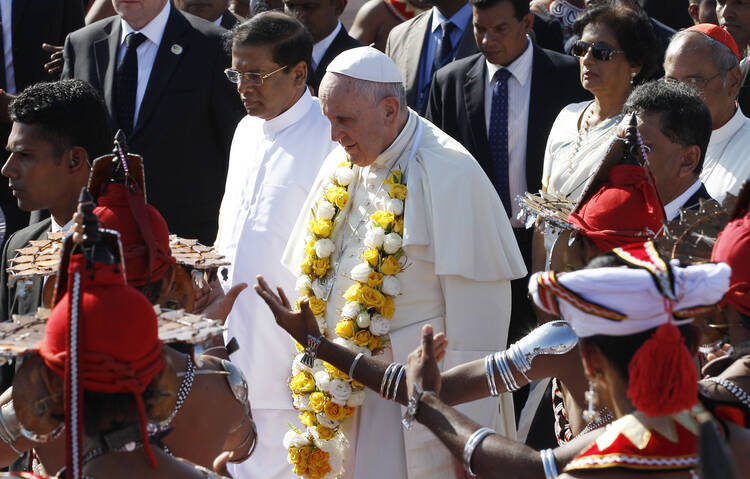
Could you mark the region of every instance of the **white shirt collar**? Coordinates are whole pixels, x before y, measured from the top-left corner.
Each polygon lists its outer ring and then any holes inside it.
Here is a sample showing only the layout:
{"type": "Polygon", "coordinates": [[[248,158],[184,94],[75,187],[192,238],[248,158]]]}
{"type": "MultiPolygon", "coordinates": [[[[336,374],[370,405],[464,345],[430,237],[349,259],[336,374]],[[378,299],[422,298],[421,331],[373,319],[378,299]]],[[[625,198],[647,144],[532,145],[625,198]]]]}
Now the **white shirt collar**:
{"type": "Polygon", "coordinates": [[[505,67],[499,65],[493,64],[488,61],[486,63],[488,74],[487,78],[490,83],[496,72],[502,68],[506,68],[517,81],[523,86],[530,80],[533,60],[533,49],[531,40],[529,39],[527,34],[527,46],[523,53],[516,58],[511,64],[505,67]]]}
{"type": "Polygon", "coordinates": [[[125,20],[121,18],[121,30],[120,45],[124,42],[125,37],[129,34],[135,32],[139,32],[143,34],[152,42],[157,45],[160,45],[169,16],[171,8],[171,0],[168,0],[158,15],[140,30],[133,29],[125,20]]]}
{"type": "Polygon", "coordinates": [[[55,233],[60,232],[67,233],[71,228],[73,224],[73,219],[69,220],[66,224],[62,226],[57,223],[52,215],[50,215],[51,225],[51,232],[55,233]]]}
{"type": "Polygon", "coordinates": [[[697,179],[692,185],[676,198],[664,206],[665,215],[667,220],[670,221],[678,216],[680,208],[686,206],[685,204],[690,198],[694,194],[700,189],[702,183],[700,179],[697,179]]]}
{"type": "Polygon", "coordinates": [[[449,19],[444,16],[438,9],[436,6],[432,8],[431,32],[434,33],[439,26],[445,21],[449,20],[463,33],[472,15],[472,8],[469,2],[460,9],[449,19]]]}
{"type": "Polygon", "coordinates": [[[308,88],[304,88],[304,92],[294,105],[279,115],[269,120],[263,122],[262,127],[264,136],[269,137],[273,137],[284,129],[302,119],[312,106],[313,102],[313,98],[308,88]]]}
{"type": "Polygon", "coordinates": [[[729,139],[742,128],[747,119],[738,106],[735,113],[729,121],[719,128],[712,131],[710,139],[710,144],[717,144],[729,139]]]}
{"type": "Polygon", "coordinates": [[[312,60],[313,58],[314,66],[316,69],[325,54],[325,53],[330,46],[341,29],[343,28],[341,22],[339,21],[333,31],[327,36],[318,42],[313,45],[312,60]]]}
{"type": "Polygon", "coordinates": [[[211,22],[214,24],[218,26],[221,26],[221,23],[223,19],[224,14],[223,14],[218,17],[218,18],[211,22]]]}

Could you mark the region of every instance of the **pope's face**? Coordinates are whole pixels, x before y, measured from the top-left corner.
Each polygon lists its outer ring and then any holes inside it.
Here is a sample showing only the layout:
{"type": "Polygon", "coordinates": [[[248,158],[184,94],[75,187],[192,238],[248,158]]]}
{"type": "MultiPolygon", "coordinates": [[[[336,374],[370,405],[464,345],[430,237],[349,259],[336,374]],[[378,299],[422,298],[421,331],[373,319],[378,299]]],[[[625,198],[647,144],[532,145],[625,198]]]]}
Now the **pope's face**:
{"type": "Polygon", "coordinates": [[[328,118],[331,124],[331,139],[342,146],[353,163],[362,167],[372,164],[378,156],[390,144],[385,133],[386,112],[382,101],[376,102],[362,94],[355,86],[355,81],[347,79],[327,72],[322,81],[319,90],[319,98],[323,114],[328,118]]]}
{"type": "Polygon", "coordinates": [[[165,5],[168,0],[112,0],[113,7],[119,16],[123,19],[134,29],[138,30],[142,28],[155,18],[165,5]]]}

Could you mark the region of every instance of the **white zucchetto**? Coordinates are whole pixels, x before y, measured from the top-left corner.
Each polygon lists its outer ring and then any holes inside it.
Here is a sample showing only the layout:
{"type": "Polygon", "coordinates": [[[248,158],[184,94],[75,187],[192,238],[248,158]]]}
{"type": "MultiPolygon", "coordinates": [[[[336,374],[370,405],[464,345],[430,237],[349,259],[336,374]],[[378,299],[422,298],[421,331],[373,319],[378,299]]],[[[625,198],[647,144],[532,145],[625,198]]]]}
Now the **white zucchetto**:
{"type": "Polygon", "coordinates": [[[387,55],[372,47],[368,46],[364,46],[346,50],[333,59],[326,69],[327,72],[337,73],[357,79],[381,83],[402,83],[403,79],[401,74],[396,65],[387,55]]]}

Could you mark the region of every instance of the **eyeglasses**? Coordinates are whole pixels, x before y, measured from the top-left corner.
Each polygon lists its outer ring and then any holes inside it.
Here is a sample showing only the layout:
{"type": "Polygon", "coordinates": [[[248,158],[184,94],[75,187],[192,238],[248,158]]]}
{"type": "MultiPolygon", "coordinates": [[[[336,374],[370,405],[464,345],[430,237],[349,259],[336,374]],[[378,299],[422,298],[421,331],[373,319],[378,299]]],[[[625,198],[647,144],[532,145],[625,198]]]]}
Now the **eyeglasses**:
{"type": "Polygon", "coordinates": [[[249,72],[242,72],[232,69],[225,69],[224,72],[230,82],[238,84],[243,77],[246,80],[250,86],[261,86],[265,79],[286,68],[286,65],[266,74],[262,74],[249,72]]]}
{"type": "Polygon", "coordinates": [[[619,54],[626,53],[622,50],[616,50],[605,43],[601,42],[596,42],[592,44],[581,40],[574,42],[571,50],[571,54],[582,59],[590,51],[593,57],[594,58],[601,61],[608,61],[612,59],[615,54],[619,54]]]}
{"type": "Polygon", "coordinates": [[[689,85],[699,90],[703,90],[713,79],[721,75],[720,72],[708,78],[704,78],[697,76],[689,77],[682,79],[678,79],[670,77],[663,77],[662,80],[666,83],[684,83],[689,85]]]}

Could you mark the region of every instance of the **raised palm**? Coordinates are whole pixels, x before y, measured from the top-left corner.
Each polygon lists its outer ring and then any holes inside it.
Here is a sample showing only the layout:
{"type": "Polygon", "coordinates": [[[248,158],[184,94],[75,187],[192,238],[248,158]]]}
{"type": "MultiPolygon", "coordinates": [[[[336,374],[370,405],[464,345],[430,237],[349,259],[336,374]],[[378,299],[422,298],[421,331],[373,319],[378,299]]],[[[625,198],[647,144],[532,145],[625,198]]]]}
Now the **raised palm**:
{"type": "Polygon", "coordinates": [[[294,311],[282,288],[277,287],[275,293],[269,286],[262,276],[257,276],[257,283],[254,288],[257,294],[264,300],[271,310],[278,325],[288,332],[291,336],[301,344],[306,344],[306,337],[310,335],[317,338],[321,335],[319,327],[314,315],[310,309],[307,300],[300,300],[300,311],[294,311]]]}

